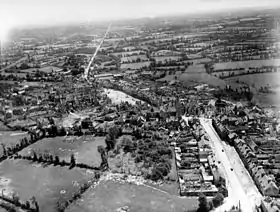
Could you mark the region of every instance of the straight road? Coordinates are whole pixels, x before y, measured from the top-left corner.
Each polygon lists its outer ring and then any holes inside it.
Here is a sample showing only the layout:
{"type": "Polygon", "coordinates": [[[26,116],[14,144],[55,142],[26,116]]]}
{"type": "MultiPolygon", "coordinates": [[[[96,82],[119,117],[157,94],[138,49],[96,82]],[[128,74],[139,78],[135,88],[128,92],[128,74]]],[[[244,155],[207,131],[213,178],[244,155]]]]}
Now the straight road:
{"type": "Polygon", "coordinates": [[[111,24],[110,24],[107,29],[105,33],[103,38],[102,39],[100,43],[96,49],[90,61],[89,62],[89,63],[85,70],[84,75],[85,79],[89,78],[88,77],[88,73],[91,65],[94,60],[94,59],[96,56],[104,41],[106,37],[110,30],[111,26],[111,24]]]}
{"type": "Polygon", "coordinates": [[[229,192],[229,197],[234,205],[238,205],[239,201],[241,206],[242,211],[250,212],[254,212],[255,210],[255,205],[251,200],[246,193],[245,189],[243,186],[234,170],[232,170],[232,164],[230,161],[229,157],[226,153],[225,151],[221,140],[212,126],[212,123],[210,119],[206,119],[202,118],[200,120],[202,125],[209,136],[211,141],[212,141],[216,151],[215,153],[218,158],[220,159],[222,167],[226,176],[228,182],[229,192]]]}

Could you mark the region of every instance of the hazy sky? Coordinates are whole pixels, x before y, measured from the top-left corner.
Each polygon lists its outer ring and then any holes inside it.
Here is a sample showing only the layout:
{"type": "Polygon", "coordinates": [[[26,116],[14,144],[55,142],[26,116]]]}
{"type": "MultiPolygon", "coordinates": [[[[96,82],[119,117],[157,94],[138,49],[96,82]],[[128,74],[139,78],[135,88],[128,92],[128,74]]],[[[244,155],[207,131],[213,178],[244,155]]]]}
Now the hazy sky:
{"type": "Polygon", "coordinates": [[[187,13],[199,11],[207,11],[220,10],[226,8],[232,8],[245,7],[254,5],[257,6],[280,5],[280,0],[0,0],[0,30],[4,31],[12,26],[19,26],[31,24],[51,24],[76,21],[98,20],[120,18],[130,18],[148,16],[153,16],[166,14],[187,13]]]}

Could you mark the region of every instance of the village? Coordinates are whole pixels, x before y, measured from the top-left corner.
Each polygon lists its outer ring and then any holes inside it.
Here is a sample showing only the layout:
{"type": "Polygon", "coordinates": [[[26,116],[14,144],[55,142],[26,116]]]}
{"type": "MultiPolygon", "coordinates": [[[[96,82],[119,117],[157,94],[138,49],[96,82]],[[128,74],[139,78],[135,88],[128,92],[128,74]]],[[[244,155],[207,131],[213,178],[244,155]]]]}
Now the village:
{"type": "Polygon", "coordinates": [[[140,23],[131,26],[132,30],[122,30],[117,27],[104,27],[93,36],[72,37],[68,40],[57,37],[50,43],[41,40],[20,38],[4,51],[0,75],[0,191],[0,206],[7,211],[55,211],[98,211],[102,204],[102,211],[138,211],[141,205],[147,212],[153,203],[160,205],[155,211],[180,211],[277,212],[280,206],[280,156],[278,152],[280,145],[280,131],[279,106],[277,101],[263,105],[263,98],[276,98],[278,82],[247,81],[241,77],[270,76],[267,81],[279,73],[279,44],[273,33],[279,33],[279,26],[272,16],[261,14],[255,19],[241,17],[224,20],[201,21],[197,28],[184,28],[179,32],[171,25],[163,25],[160,21],[157,27],[142,28],[140,23]],[[267,25],[270,20],[274,26],[267,25]]]}

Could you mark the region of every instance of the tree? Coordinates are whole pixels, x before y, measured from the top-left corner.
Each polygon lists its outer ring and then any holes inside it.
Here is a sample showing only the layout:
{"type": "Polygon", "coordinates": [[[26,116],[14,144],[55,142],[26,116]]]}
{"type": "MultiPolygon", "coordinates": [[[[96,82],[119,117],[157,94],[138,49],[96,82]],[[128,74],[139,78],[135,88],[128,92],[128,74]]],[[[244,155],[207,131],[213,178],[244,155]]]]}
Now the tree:
{"type": "Polygon", "coordinates": [[[55,156],[55,161],[54,162],[55,164],[59,164],[60,160],[59,162],[59,157],[57,156],[55,156]]]}
{"type": "Polygon", "coordinates": [[[34,205],[35,209],[36,212],[39,212],[39,206],[37,202],[35,197],[33,196],[31,199],[32,204],[34,205]]]}
{"type": "Polygon", "coordinates": [[[39,160],[38,159],[37,155],[35,151],[33,151],[33,160],[35,161],[39,160]]]}
{"type": "Polygon", "coordinates": [[[7,153],[6,149],[5,144],[1,143],[1,144],[3,151],[3,155],[6,156],[7,154],[7,153]]]}
{"type": "Polygon", "coordinates": [[[74,154],[71,154],[70,162],[71,166],[75,166],[76,162],[76,160],[74,154]]]}
{"type": "Polygon", "coordinates": [[[200,212],[208,212],[209,210],[208,204],[206,196],[202,193],[201,193],[198,199],[199,203],[199,207],[197,211],[200,212]]]}
{"type": "Polygon", "coordinates": [[[213,203],[214,207],[218,207],[219,206],[223,203],[224,199],[224,198],[223,194],[219,193],[213,198],[213,203]]]}

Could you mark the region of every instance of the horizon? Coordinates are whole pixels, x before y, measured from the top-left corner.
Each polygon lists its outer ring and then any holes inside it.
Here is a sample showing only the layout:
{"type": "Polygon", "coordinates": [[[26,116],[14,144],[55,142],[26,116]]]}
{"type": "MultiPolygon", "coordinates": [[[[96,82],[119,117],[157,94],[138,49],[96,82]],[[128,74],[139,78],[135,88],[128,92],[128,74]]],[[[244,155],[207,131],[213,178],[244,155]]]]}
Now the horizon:
{"type": "Polygon", "coordinates": [[[42,0],[38,1],[34,0],[27,0],[23,1],[19,0],[1,0],[0,5],[0,18],[5,21],[0,22],[0,39],[4,41],[7,39],[9,31],[16,28],[48,27],[55,26],[77,24],[84,22],[98,22],[115,20],[119,20],[169,16],[178,15],[198,14],[207,13],[222,12],[226,10],[231,11],[242,9],[250,9],[262,7],[267,8],[280,7],[280,2],[277,0],[264,1],[266,0],[194,0],[190,1],[182,0],[142,0],[141,2],[132,0],[79,0],[81,1],[73,0],[69,1],[65,0],[61,0],[57,1],[53,0],[42,0]]]}

